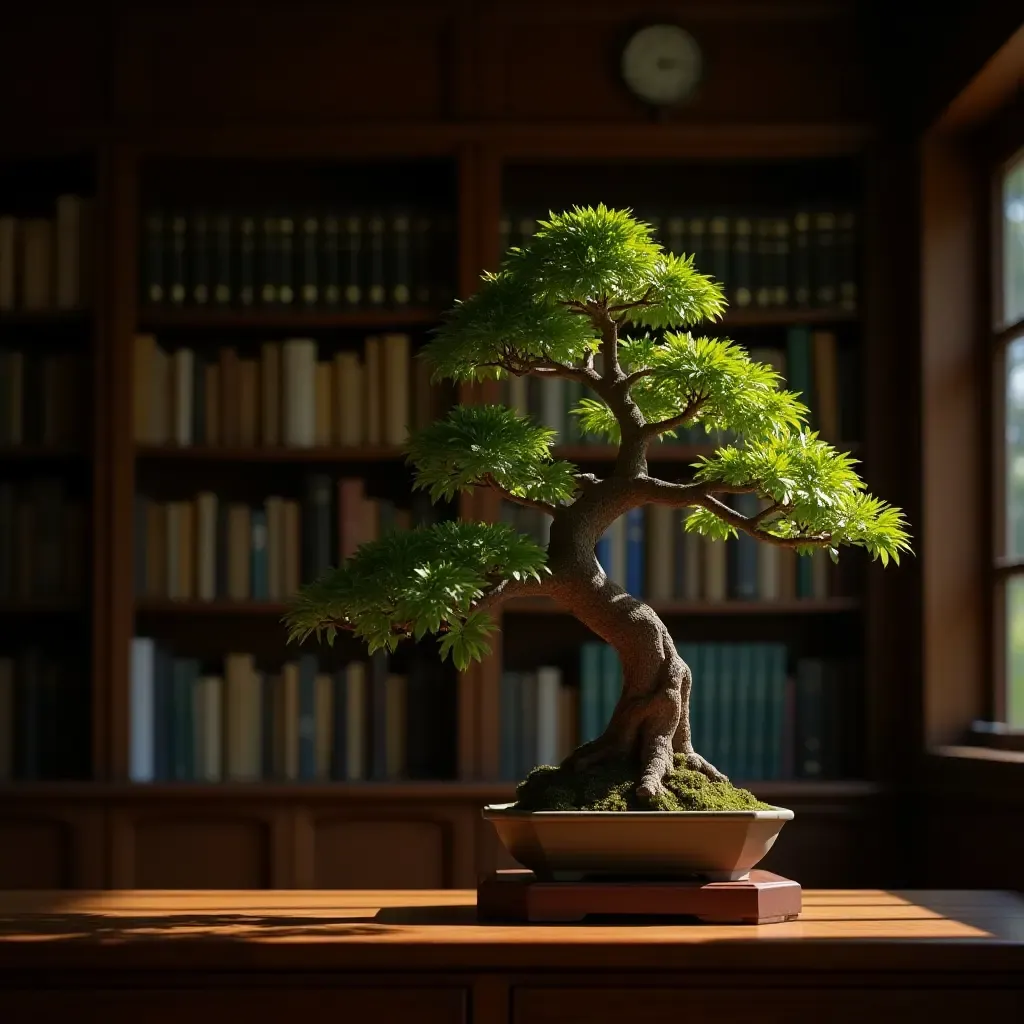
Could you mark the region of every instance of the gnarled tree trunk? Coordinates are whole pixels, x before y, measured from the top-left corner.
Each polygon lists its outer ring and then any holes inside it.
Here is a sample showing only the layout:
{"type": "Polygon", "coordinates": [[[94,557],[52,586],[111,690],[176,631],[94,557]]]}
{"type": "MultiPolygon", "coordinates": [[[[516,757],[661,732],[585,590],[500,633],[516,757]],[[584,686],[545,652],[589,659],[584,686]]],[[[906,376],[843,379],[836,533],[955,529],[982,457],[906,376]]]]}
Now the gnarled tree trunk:
{"type": "Polygon", "coordinates": [[[692,748],[689,718],[689,700],[692,681],[691,671],[679,656],[667,627],[650,605],[629,594],[606,576],[593,551],[599,535],[620,513],[614,480],[609,479],[554,516],[547,560],[552,574],[545,583],[544,590],[597,635],[616,649],[623,668],[623,690],[605,732],[570,755],[566,765],[582,771],[605,758],[624,756],[637,763],[639,797],[649,800],[661,792],[664,776],[673,768],[675,752],[685,754],[688,766],[719,782],[726,777],[692,748]]]}

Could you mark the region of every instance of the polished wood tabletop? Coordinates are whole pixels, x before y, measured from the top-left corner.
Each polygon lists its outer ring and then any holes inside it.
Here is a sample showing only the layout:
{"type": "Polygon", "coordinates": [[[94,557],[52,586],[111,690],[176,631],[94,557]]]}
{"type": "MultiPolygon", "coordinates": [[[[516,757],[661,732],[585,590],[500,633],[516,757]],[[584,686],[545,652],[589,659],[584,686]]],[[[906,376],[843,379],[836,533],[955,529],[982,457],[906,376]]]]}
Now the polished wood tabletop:
{"type": "Polygon", "coordinates": [[[541,925],[477,924],[474,891],[458,890],[316,891],[298,890],[253,891],[120,891],[0,892],[0,970],[37,967],[82,969],[187,967],[192,970],[279,969],[395,969],[405,963],[432,970],[574,968],[599,962],[610,970],[711,968],[734,964],[739,950],[747,968],[895,970],[922,968],[988,971],[1024,970],[1024,898],[996,891],[912,891],[850,890],[806,891],[799,920],[771,925],[708,925],[659,921],[541,925]]]}

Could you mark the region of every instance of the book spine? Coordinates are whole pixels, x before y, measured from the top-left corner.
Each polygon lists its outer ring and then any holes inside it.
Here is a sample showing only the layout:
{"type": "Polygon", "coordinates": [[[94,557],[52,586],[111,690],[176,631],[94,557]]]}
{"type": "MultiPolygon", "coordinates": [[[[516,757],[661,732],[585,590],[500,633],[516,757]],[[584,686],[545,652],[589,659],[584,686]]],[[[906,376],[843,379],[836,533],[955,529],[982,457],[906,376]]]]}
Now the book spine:
{"type": "Polygon", "coordinates": [[[233,243],[232,230],[233,220],[230,214],[220,213],[212,218],[210,228],[212,236],[210,277],[212,289],[212,303],[220,308],[228,308],[234,301],[233,286],[233,243]]]}

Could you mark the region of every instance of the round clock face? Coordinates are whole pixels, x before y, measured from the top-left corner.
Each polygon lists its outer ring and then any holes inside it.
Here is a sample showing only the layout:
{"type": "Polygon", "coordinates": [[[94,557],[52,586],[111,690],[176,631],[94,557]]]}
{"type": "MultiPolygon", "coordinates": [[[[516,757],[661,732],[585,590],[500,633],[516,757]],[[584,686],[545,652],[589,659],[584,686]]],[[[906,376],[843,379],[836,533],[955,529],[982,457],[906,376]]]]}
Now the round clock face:
{"type": "Polygon", "coordinates": [[[682,28],[668,24],[655,24],[641,29],[632,36],[622,53],[622,74],[627,85],[634,94],[649,103],[664,106],[676,104],[687,98],[694,90],[701,78],[702,62],[700,50],[694,38],[682,28]]]}

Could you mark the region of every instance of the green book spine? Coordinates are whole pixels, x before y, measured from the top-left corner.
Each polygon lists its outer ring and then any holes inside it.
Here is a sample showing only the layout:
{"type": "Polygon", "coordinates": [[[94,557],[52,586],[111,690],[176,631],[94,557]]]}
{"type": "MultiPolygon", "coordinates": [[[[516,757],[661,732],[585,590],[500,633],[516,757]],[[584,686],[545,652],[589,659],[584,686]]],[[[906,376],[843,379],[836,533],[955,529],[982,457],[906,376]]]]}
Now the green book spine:
{"type": "Polygon", "coordinates": [[[787,651],[783,644],[771,644],[766,653],[768,683],[769,707],[767,738],[769,742],[768,749],[768,761],[766,777],[773,780],[777,780],[783,777],[783,748],[785,725],[787,679],[787,651]]]}
{"type": "Polygon", "coordinates": [[[390,219],[388,235],[388,301],[392,307],[404,307],[410,303],[412,292],[412,261],[411,222],[407,212],[397,212],[390,219]]]}
{"type": "Polygon", "coordinates": [[[277,217],[268,215],[263,217],[260,223],[260,232],[257,246],[260,266],[259,275],[259,297],[262,305],[274,305],[279,301],[278,288],[279,277],[278,268],[279,226],[277,217]]]}
{"type": "Polygon", "coordinates": [[[799,393],[801,401],[810,409],[812,427],[815,423],[811,350],[811,332],[805,327],[791,327],[787,333],[787,346],[786,365],[788,373],[787,386],[789,390],[799,393]]]}
{"type": "Polygon", "coordinates": [[[366,221],[368,268],[368,276],[367,299],[370,306],[376,307],[383,306],[387,298],[385,255],[385,220],[380,214],[373,214],[366,221]]]}
{"type": "Polygon", "coordinates": [[[700,734],[702,738],[702,747],[699,751],[703,756],[725,772],[725,766],[719,763],[721,759],[721,746],[719,741],[718,726],[721,704],[720,679],[720,669],[722,644],[702,644],[701,648],[700,665],[704,694],[702,701],[703,720],[700,727],[700,734]]]}
{"type": "Polygon", "coordinates": [[[812,264],[814,291],[813,299],[816,306],[827,308],[836,307],[838,298],[838,279],[836,261],[836,230],[837,222],[836,213],[829,211],[819,211],[815,216],[813,226],[813,255],[812,264]]]}
{"type": "Polygon", "coordinates": [[[322,298],[325,305],[329,307],[338,306],[342,300],[342,291],[343,271],[341,259],[341,237],[342,223],[336,215],[329,214],[323,218],[321,237],[321,257],[320,261],[322,298]]]}
{"type": "Polygon", "coordinates": [[[729,285],[729,299],[739,308],[749,308],[753,303],[754,293],[753,256],[754,239],[753,222],[749,217],[740,216],[732,221],[732,256],[729,285]]]}
{"type": "Polygon", "coordinates": [[[187,224],[185,216],[178,214],[171,219],[168,241],[169,247],[169,260],[167,290],[168,297],[173,305],[180,306],[185,303],[187,296],[186,254],[187,238],[187,224]]]}
{"type": "Polygon", "coordinates": [[[164,218],[161,212],[154,210],[147,214],[144,221],[142,246],[143,254],[141,278],[141,291],[143,302],[152,305],[159,305],[165,302],[168,297],[165,285],[165,257],[164,218]]]}
{"type": "Polygon", "coordinates": [[[240,218],[238,229],[238,258],[237,293],[239,306],[252,307],[257,299],[256,236],[256,218],[247,215],[240,218]]]}
{"type": "Polygon", "coordinates": [[[412,300],[416,305],[424,307],[429,306],[432,300],[431,287],[431,262],[433,239],[432,218],[426,213],[420,213],[413,218],[412,239],[412,265],[411,274],[412,300]]]}
{"type": "Polygon", "coordinates": [[[316,307],[321,300],[319,265],[320,261],[320,220],[314,213],[307,213],[301,220],[301,232],[298,281],[299,297],[301,304],[306,307],[316,307]]]}
{"type": "Polygon", "coordinates": [[[734,775],[741,780],[748,780],[753,778],[751,729],[755,721],[751,704],[753,688],[752,667],[752,649],[750,644],[735,644],[736,671],[734,681],[735,726],[734,747],[734,775]]]}
{"type": "Polygon", "coordinates": [[[791,303],[791,294],[789,285],[790,275],[791,253],[790,223],[787,217],[777,217],[774,222],[774,232],[772,286],[771,306],[786,307],[791,303]]]}
{"type": "Polygon", "coordinates": [[[196,211],[191,218],[191,223],[188,231],[190,244],[190,299],[193,304],[200,307],[207,306],[210,300],[212,279],[211,268],[211,235],[209,218],[204,211],[196,211]]]}
{"type": "Polygon", "coordinates": [[[730,643],[721,645],[720,650],[719,670],[716,688],[719,702],[717,719],[718,757],[717,767],[731,778],[735,772],[735,726],[736,712],[735,689],[737,644],[730,643]]]}
{"type": "Polygon", "coordinates": [[[794,214],[791,242],[792,248],[791,273],[790,277],[792,300],[797,307],[810,307],[812,298],[812,285],[810,240],[811,214],[802,211],[794,214]]]}
{"type": "Polygon", "coordinates": [[[277,301],[284,306],[293,306],[295,302],[295,221],[292,216],[281,216],[278,221],[277,287],[277,301]]]}
{"type": "Polygon", "coordinates": [[[622,673],[621,666],[617,652],[611,645],[606,644],[601,647],[601,656],[602,660],[601,669],[602,690],[601,697],[601,732],[607,727],[620,697],[622,688],[622,673]]]}
{"type": "Polygon", "coordinates": [[[366,302],[364,286],[364,242],[363,219],[357,214],[349,214],[341,224],[340,247],[341,245],[342,298],[345,305],[351,308],[363,306],[366,302]]]}
{"type": "Polygon", "coordinates": [[[212,243],[211,248],[212,255],[211,264],[212,301],[215,305],[222,308],[230,306],[233,300],[232,287],[232,216],[222,213],[213,218],[211,222],[212,243]]]}

